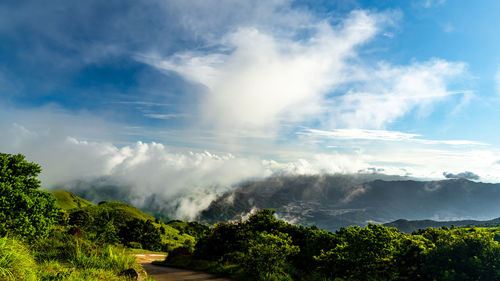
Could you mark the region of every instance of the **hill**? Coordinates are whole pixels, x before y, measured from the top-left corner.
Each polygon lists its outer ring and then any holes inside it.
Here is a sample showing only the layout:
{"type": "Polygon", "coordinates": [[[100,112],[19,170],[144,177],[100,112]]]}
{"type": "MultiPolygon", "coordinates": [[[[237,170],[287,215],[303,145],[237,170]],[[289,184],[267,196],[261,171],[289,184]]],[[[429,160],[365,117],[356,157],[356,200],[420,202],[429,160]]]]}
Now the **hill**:
{"type": "Polygon", "coordinates": [[[148,220],[155,221],[155,218],[148,214],[128,204],[120,202],[112,201],[110,202],[102,202],[97,205],[98,208],[104,209],[109,211],[118,212],[131,219],[135,219],[134,218],[142,220],[148,220]]]}
{"type": "Polygon", "coordinates": [[[500,226],[500,218],[489,220],[484,221],[472,220],[467,220],[445,221],[423,220],[409,220],[401,219],[388,223],[383,224],[384,226],[389,227],[394,227],[401,231],[407,233],[411,233],[420,229],[425,229],[429,227],[439,228],[440,227],[450,227],[454,226],[458,227],[462,226],[479,227],[496,227],[500,226]]]}
{"type": "Polygon", "coordinates": [[[65,190],[55,190],[50,192],[55,196],[56,200],[56,205],[62,209],[67,210],[92,206],[94,205],[86,200],[77,196],[70,192],[65,190]]]}
{"type": "Polygon", "coordinates": [[[494,184],[475,182],[463,179],[455,179],[436,181],[419,181],[403,179],[374,180],[361,176],[337,175],[320,175],[316,176],[287,176],[275,177],[260,181],[247,182],[240,185],[234,190],[226,193],[216,199],[201,214],[199,219],[206,222],[232,220],[245,215],[255,209],[272,208],[277,210],[277,215],[287,221],[307,225],[315,225],[326,230],[334,230],[351,225],[365,225],[370,222],[381,223],[394,221],[398,219],[417,220],[433,218],[444,221],[473,218],[482,220],[500,215],[500,184],[494,184]]]}
{"type": "Polygon", "coordinates": [[[187,245],[193,245],[196,238],[190,235],[195,231],[188,232],[177,228],[159,221],[152,216],[126,203],[114,201],[107,202],[103,201],[98,204],[93,204],[86,200],[68,191],[62,190],[56,190],[51,192],[56,197],[56,205],[69,213],[69,218],[74,217],[73,213],[83,212],[87,214],[91,217],[90,221],[105,221],[112,222],[113,227],[117,229],[126,225],[135,220],[151,223],[155,228],[160,229],[160,234],[161,242],[171,248],[187,245]]]}

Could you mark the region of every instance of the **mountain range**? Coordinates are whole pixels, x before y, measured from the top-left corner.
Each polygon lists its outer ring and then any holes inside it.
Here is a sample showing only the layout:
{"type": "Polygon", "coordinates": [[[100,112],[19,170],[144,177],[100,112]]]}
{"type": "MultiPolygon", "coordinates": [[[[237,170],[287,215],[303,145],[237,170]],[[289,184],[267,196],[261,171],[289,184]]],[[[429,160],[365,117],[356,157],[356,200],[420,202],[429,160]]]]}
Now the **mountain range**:
{"type": "MultiPolygon", "coordinates": [[[[269,178],[265,180],[242,183],[237,188],[222,195],[212,202],[208,208],[201,212],[199,220],[211,223],[218,221],[232,220],[245,215],[255,209],[268,208],[276,209],[279,217],[291,222],[306,225],[315,225],[323,229],[334,230],[351,225],[365,225],[370,222],[379,223],[388,223],[399,219],[410,220],[421,220],[428,219],[444,221],[471,220],[486,220],[500,216],[500,184],[495,184],[476,182],[465,179],[453,179],[434,181],[421,181],[396,178],[390,178],[371,180],[369,175],[319,175],[315,176],[285,176],[269,178]]],[[[441,225],[438,221],[434,225],[441,225]]]]}

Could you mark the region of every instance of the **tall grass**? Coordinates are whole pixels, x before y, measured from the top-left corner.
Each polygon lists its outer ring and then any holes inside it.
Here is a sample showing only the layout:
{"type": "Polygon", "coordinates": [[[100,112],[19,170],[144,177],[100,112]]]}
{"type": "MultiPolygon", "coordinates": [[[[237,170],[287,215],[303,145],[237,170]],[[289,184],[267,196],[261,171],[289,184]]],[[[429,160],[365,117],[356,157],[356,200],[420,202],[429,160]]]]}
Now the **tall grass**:
{"type": "Polygon", "coordinates": [[[73,255],[71,258],[71,265],[77,268],[91,269],[89,268],[111,270],[117,272],[127,269],[132,267],[135,261],[135,257],[129,254],[125,249],[114,246],[108,245],[101,249],[96,249],[89,252],[84,248],[77,244],[74,251],[73,255]]]}
{"type": "Polygon", "coordinates": [[[41,281],[49,280],[53,281],[58,280],[70,281],[83,280],[128,280],[124,277],[117,276],[119,272],[133,267],[137,269],[138,265],[135,261],[135,256],[131,254],[122,247],[110,245],[100,245],[83,237],[78,237],[59,231],[54,231],[50,237],[39,241],[36,244],[32,245],[32,249],[40,268],[38,276],[41,281]]]}
{"type": "Polygon", "coordinates": [[[20,242],[12,238],[6,237],[2,237],[0,240],[0,280],[5,280],[9,281],[18,280],[24,280],[28,281],[37,280],[36,274],[37,266],[28,249],[20,242]]]}

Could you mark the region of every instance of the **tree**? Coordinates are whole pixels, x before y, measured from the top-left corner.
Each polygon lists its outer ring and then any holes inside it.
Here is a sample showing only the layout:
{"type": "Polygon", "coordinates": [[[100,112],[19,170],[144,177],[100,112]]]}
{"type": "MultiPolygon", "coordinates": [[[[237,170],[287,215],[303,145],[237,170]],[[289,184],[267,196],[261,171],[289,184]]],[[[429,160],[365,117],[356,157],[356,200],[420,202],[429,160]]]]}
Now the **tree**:
{"type": "Polygon", "coordinates": [[[148,220],[146,221],[139,219],[135,218],[131,220],[119,230],[118,235],[124,244],[130,244],[130,242],[135,242],[140,243],[143,249],[152,250],[160,250],[162,245],[161,242],[161,235],[160,230],[153,225],[152,221],[148,220]]]}
{"type": "Polygon", "coordinates": [[[55,205],[55,199],[53,195],[45,191],[39,190],[40,182],[37,177],[41,171],[41,167],[34,163],[25,161],[25,156],[21,154],[13,155],[0,153],[0,235],[5,235],[9,233],[15,234],[27,239],[34,239],[46,236],[50,227],[56,218],[58,209],[55,205]]]}
{"type": "Polygon", "coordinates": [[[331,278],[339,277],[344,279],[353,280],[390,280],[394,273],[393,256],[398,250],[399,242],[405,235],[397,230],[374,224],[369,224],[367,227],[351,226],[347,228],[343,228],[336,233],[341,241],[332,249],[322,253],[317,259],[320,265],[320,271],[327,276],[331,278]]]}
{"type": "Polygon", "coordinates": [[[258,280],[285,280],[290,279],[284,269],[285,269],[288,256],[296,255],[299,251],[299,247],[292,245],[291,239],[287,234],[281,233],[277,235],[260,232],[250,243],[250,247],[244,259],[244,266],[248,274],[254,277],[258,280]]]}

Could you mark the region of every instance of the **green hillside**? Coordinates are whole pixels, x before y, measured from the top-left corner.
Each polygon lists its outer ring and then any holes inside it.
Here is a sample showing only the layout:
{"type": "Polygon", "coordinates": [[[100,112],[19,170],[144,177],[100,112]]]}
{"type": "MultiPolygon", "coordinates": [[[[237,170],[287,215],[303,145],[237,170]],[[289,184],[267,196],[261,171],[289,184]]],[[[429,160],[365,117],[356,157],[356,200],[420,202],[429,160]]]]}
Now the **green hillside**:
{"type": "MultiPolygon", "coordinates": [[[[82,224],[83,229],[87,231],[90,236],[95,236],[96,240],[102,231],[97,224],[107,224],[117,231],[122,228],[133,223],[134,220],[138,220],[152,224],[159,231],[161,243],[165,246],[161,250],[165,250],[187,245],[191,246],[194,245],[196,238],[183,231],[159,221],[152,216],[128,204],[114,201],[102,202],[96,205],[68,191],[62,190],[57,190],[50,192],[56,197],[56,205],[67,212],[70,219],[82,224]]],[[[111,234],[116,235],[117,233],[111,234]]]]}
{"type": "Polygon", "coordinates": [[[68,191],[62,190],[55,190],[50,192],[55,196],[56,200],[56,205],[62,209],[67,210],[73,209],[76,208],[81,208],[91,206],[93,206],[93,204],[84,199],[79,197],[68,191]]]}
{"type": "Polygon", "coordinates": [[[130,219],[137,218],[135,219],[148,220],[155,221],[155,218],[132,206],[125,203],[115,201],[112,201],[108,202],[104,202],[97,205],[96,207],[102,209],[109,210],[107,211],[119,212],[126,217],[130,219]]]}

